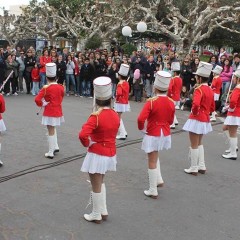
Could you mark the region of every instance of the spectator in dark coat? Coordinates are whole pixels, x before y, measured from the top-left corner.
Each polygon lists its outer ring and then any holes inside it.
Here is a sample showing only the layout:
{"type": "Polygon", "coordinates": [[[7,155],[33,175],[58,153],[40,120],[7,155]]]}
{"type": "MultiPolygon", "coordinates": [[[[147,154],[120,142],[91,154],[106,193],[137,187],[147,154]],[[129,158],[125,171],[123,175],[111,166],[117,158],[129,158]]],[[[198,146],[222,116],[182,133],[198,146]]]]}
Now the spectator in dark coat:
{"type": "Polygon", "coordinates": [[[65,79],[66,73],[66,64],[63,60],[63,56],[61,55],[59,55],[56,63],[57,73],[57,77],[58,81],[57,79],[58,84],[63,84],[65,79]]]}

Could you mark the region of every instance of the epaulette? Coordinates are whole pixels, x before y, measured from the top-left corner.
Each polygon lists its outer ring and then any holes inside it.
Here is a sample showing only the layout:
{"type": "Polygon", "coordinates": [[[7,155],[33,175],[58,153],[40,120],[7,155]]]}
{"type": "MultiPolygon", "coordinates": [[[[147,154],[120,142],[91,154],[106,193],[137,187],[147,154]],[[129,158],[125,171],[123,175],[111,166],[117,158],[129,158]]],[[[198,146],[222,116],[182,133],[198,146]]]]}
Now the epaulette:
{"type": "Polygon", "coordinates": [[[92,113],[91,115],[98,116],[102,111],[102,109],[100,109],[97,111],[92,113]]]}
{"type": "Polygon", "coordinates": [[[43,88],[45,89],[49,87],[49,85],[44,85],[43,88]]]}
{"type": "Polygon", "coordinates": [[[156,95],[155,97],[149,98],[148,97],[147,101],[153,101],[157,100],[158,97],[156,95]]]}
{"type": "Polygon", "coordinates": [[[170,100],[174,103],[176,102],[171,98],[169,97],[167,98],[170,100]]]}

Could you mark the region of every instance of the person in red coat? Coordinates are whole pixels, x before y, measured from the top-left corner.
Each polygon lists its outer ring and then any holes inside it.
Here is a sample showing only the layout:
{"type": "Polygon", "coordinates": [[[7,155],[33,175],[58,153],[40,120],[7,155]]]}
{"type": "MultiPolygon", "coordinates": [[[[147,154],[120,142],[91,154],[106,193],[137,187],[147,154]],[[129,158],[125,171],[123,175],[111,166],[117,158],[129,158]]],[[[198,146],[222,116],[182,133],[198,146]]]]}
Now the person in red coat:
{"type": "Polygon", "coordinates": [[[160,150],[167,149],[171,148],[171,139],[170,126],[174,120],[175,108],[174,101],[167,96],[167,92],[171,78],[171,74],[167,72],[163,71],[158,71],[155,78],[154,87],[155,97],[148,99],[141,112],[138,118],[138,129],[145,134],[143,140],[142,144],[142,148],[148,156],[148,165],[149,185],[149,189],[144,191],[144,194],[149,197],[157,198],[158,196],[157,186],[162,187],[164,182],[162,178],[160,166],[160,162],[158,157],[158,153],[160,150]],[[145,123],[147,120],[146,129],[145,127],[145,123]]]}
{"type": "Polygon", "coordinates": [[[32,95],[34,96],[38,94],[39,90],[39,85],[40,79],[39,70],[37,64],[34,65],[36,66],[32,69],[31,76],[33,84],[32,89],[32,95]]]}
{"type": "Polygon", "coordinates": [[[45,49],[43,50],[43,54],[44,55],[40,56],[40,72],[39,70],[40,74],[40,88],[41,88],[47,83],[46,76],[46,65],[47,63],[51,63],[52,61],[52,59],[50,55],[49,57],[49,53],[47,49],[45,49]]]}
{"type": "Polygon", "coordinates": [[[127,137],[127,132],[124,125],[122,118],[122,113],[130,111],[130,107],[128,99],[129,97],[129,89],[130,89],[128,81],[127,82],[129,71],[129,65],[125,64],[121,64],[118,74],[119,82],[117,86],[116,93],[116,97],[115,101],[114,106],[115,111],[117,112],[121,120],[119,129],[118,134],[116,138],[119,140],[125,140],[127,137]]]}
{"type": "Polygon", "coordinates": [[[44,108],[42,120],[43,125],[47,126],[48,132],[49,151],[45,155],[46,159],[47,158],[53,159],[56,152],[59,152],[59,148],[57,140],[57,135],[56,126],[60,126],[64,121],[62,109],[62,103],[64,95],[64,87],[61,85],[56,83],[56,63],[46,63],[46,74],[48,82],[48,85],[46,85],[41,89],[39,93],[35,98],[36,105],[40,107],[44,108]]]}
{"type": "MultiPolygon", "coordinates": [[[[172,79],[171,80],[168,91],[168,96],[174,100],[175,104],[175,109],[179,110],[180,108],[180,97],[182,89],[182,78],[180,77],[180,73],[181,69],[180,62],[173,62],[171,65],[171,69],[174,75],[172,79]]],[[[178,121],[175,113],[174,120],[174,121],[170,128],[173,129],[175,129],[176,125],[178,125],[178,121]]]]}
{"type": "MultiPolygon", "coordinates": [[[[6,131],[6,127],[3,120],[2,115],[2,113],[4,113],[6,109],[5,108],[5,101],[2,94],[0,94],[0,156],[1,154],[2,145],[1,142],[2,142],[1,139],[2,141],[1,137],[2,139],[1,134],[2,132],[6,131]]],[[[0,167],[4,166],[3,165],[3,163],[0,157],[0,167]]]]}
{"type": "Polygon", "coordinates": [[[82,127],[82,129],[79,134],[79,138],[83,146],[89,149],[82,165],[81,171],[89,174],[92,187],[92,192],[91,192],[93,204],[93,208],[91,214],[84,214],[85,220],[92,222],[99,223],[103,220],[106,220],[108,216],[106,201],[106,188],[103,182],[104,177],[107,171],[116,171],[116,137],[120,123],[120,119],[117,113],[113,110],[111,108],[112,88],[111,79],[107,77],[99,77],[94,80],[94,92],[95,104],[98,109],[97,111],[91,114],[87,121],[82,127]],[[110,118],[112,122],[108,122],[110,118]]]}
{"type": "Polygon", "coordinates": [[[237,133],[238,126],[240,126],[240,68],[234,72],[234,77],[233,81],[236,81],[237,85],[233,91],[230,97],[229,105],[226,106],[225,109],[228,110],[227,117],[224,122],[223,130],[229,132],[229,137],[230,149],[224,152],[226,153],[222,155],[223,158],[232,160],[236,160],[237,158],[237,146],[238,142],[237,133]]]}
{"type": "Polygon", "coordinates": [[[203,135],[208,133],[212,131],[212,127],[210,123],[210,114],[215,110],[215,106],[214,97],[212,89],[208,85],[208,80],[212,69],[212,65],[208,63],[204,62],[200,62],[196,74],[196,79],[198,84],[200,84],[195,90],[193,96],[193,100],[191,112],[189,118],[183,127],[183,131],[184,130],[189,132],[189,137],[191,144],[189,155],[191,160],[191,165],[189,169],[184,169],[185,173],[191,174],[197,176],[198,172],[204,174],[206,171],[204,156],[204,148],[202,142],[203,135]]]}
{"type": "Polygon", "coordinates": [[[212,82],[211,87],[214,93],[215,109],[211,116],[210,121],[215,122],[216,120],[216,112],[218,104],[218,103],[220,96],[222,85],[222,80],[220,76],[221,73],[223,69],[221,66],[216,65],[216,67],[212,70],[213,74],[213,78],[212,82]]]}

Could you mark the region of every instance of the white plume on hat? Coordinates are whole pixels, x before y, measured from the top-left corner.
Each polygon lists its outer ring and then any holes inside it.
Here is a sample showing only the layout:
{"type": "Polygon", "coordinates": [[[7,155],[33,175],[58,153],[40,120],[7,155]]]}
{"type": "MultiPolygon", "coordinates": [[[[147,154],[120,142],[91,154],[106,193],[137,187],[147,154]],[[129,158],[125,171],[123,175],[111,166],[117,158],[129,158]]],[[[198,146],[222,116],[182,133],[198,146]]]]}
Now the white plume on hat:
{"type": "Polygon", "coordinates": [[[195,74],[202,77],[207,77],[207,79],[210,75],[212,71],[212,64],[206,62],[200,61],[199,65],[195,74]]]}
{"type": "Polygon", "coordinates": [[[169,87],[170,82],[172,77],[170,73],[165,71],[158,71],[155,78],[154,85],[155,88],[161,91],[167,91],[169,87]]]}
{"type": "Polygon", "coordinates": [[[47,63],[46,66],[46,77],[56,77],[56,64],[54,63],[47,63]]]}
{"type": "Polygon", "coordinates": [[[217,65],[216,66],[212,71],[214,73],[220,75],[223,69],[221,66],[217,65]]]}
{"type": "Polygon", "coordinates": [[[94,91],[94,95],[96,99],[101,100],[107,100],[111,98],[112,96],[112,86],[111,79],[108,77],[98,77],[93,81],[94,91]]]}
{"type": "Polygon", "coordinates": [[[125,77],[128,76],[129,72],[130,66],[126,64],[121,64],[118,74],[125,77]]]}
{"type": "Polygon", "coordinates": [[[181,69],[180,62],[172,62],[171,66],[171,70],[174,72],[175,71],[180,71],[181,69]]]}

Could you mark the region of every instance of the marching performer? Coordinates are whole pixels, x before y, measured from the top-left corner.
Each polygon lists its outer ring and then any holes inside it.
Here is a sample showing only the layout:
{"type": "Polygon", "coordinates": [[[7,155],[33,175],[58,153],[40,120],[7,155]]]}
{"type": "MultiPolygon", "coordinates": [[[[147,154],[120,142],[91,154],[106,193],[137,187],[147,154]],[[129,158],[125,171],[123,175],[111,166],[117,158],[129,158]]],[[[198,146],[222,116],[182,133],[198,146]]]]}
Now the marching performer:
{"type": "MultiPolygon", "coordinates": [[[[1,147],[2,149],[1,138],[2,138],[1,135],[2,132],[6,131],[6,128],[1,114],[5,112],[5,101],[2,94],[0,94],[0,155],[1,157],[1,147]]],[[[1,168],[3,165],[3,163],[0,157],[0,166],[1,168]]]]}
{"type": "Polygon", "coordinates": [[[81,171],[89,174],[92,187],[91,195],[93,203],[93,208],[91,214],[84,214],[85,220],[92,222],[99,223],[103,220],[106,220],[108,216],[106,201],[106,188],[103,180],[107,171],[116,171],[116,137],[120,123],[120,119],[117,113],[113,110],[111,108],[112,88],[111,79],[107,77],[99,77],[94,80],[94,92],[95,104],[98,109],[97,112],[92,113],[88,120],[83,126],[79,134],[79,138],[84,147],[88,147],[88,151],[86,156],[82,165],[81,171]],[[108,122],[110,118],[112,122],[108,122]]]}
{"type": "Polygon", "coordinates": [[[46,159],[47,158],[53,159],[56,152],[59,152],[59,148],[57,139],[57,135],[56,126],[60,126],[64,121],[62,109],[62,102],[64,95],[64,87],[56,82],[56,63],[46,63],[46,74],[48,85],[43,86],[39,93],[35,98],[35,101],[38,107],[44,108],[42,120],[43,125],[47,126],[48,131],[48,135],[49,151],[45,155],[46,159]]]}
{"type": "Polygon", "coordinates": [[[144,194],[149,197],[156,199],[158,196],[157,186],[162,187],[164,183],[163,179],[161,174],[160,163],[158,156],[158,152],[164,149],[171,149],[171,144],[170,125],[174,122],[175,106],[173,100],[167,97],[167,93],[169,85],[171,78],[171,74],[165,71],[158,71],[155,78],[154,87],[155,97],[148,99],[141,112],[138,118],[138,129],[145,134],[143,140],[142,144],[142,148],[148,156],[148,165],[149,185],[149,189],[144,191],[144,194]],[[145,121],[147,120],[146,129],[145,126],[145,121]]]}
{"type": "Polygon", "coordinates": [[[216,67],[212,70],[213,74],[213,78],[212,82],[211,87],[214,93],[215,109],[211,116],[210,121],[215,122],[216,120],[216,111],[218,108],[218,103],[220,96],[220,94],[222,86],[222,80],[220,76],[221,73],[223,69],[221,66],[216,65],[216,67]]]}
{"type": "Polygon", "coordinates": [[[226,106],[225,109],[228,110],[227,117],[225,120],[223,128],[224,131],[228,131],[230,145],[230,149],[224,152],[226,153],[221,156],[224,158],[232,160],[236,160],[237,158],[237,143],[238,145],[237,132],[238,126],[240,126],[240,68],[233,73],[235,78],[231,81],[236,81],[237,85],[233,91],[230,97],[230,100],[229,105],[226,106]]]}
{"type": "MultiPolygon", "coordinates": [[[[168,91],[168,96],[174,100],[175,104],[175,109],[178,110],[180,109],[180,97],[182,89],[182,79],[180,76],[180,72],[181,68],[180,66],[180,62],[173,62],[171,65],[171,71],[172,71],[174,76],[173,77],[171,80],[168,91]]],[[[178,121],[175,113],[173,125],[172,123],[171,127],[170,125],[171,129],[175,129],[176,125],[178,125],[178,121]]]]}
{"type": "Polygon", "coordinates": [[[202,139],[203,135],[208,133],[212,131],[212,128],[210,123],[210,119],[209,115],[215,110],[215,105],[213,93],[212,89],[208,85],[208,80],[212,69],[212,65],[208,63],[204,62],[200,62],[196,72],[196,82],[201,85],[196,88],[193,95],[193,100],[191,112],[189,118],[183,127],[183,130],[188,131],[191,145],[190,147],[189,156],[191,161],[191,165],[189,169],[184,169],[185,173],[191,174],[197,176],[198,172],[204,174],[206,171],[204,156],[204,148],[202,144],[202,139]]]}
{"type": "Polygon", "coordinates": [[[124,140],[127,138],[127,134],[122,118],[122,113],[130,111],[130,107],[128,99],[129,99],[129,84],[127,80],[128,79],[129,69],[130,68],[129,65],[125,64],[121,64],[120,69],[118,73],[119,82],[117,86],[116,93],[116,99],[114,104],[114,108],[115,110],[118,114],[121,120],[120,121],[120,125],[117,137],[115,137],[119,140],[124,140]]]}

